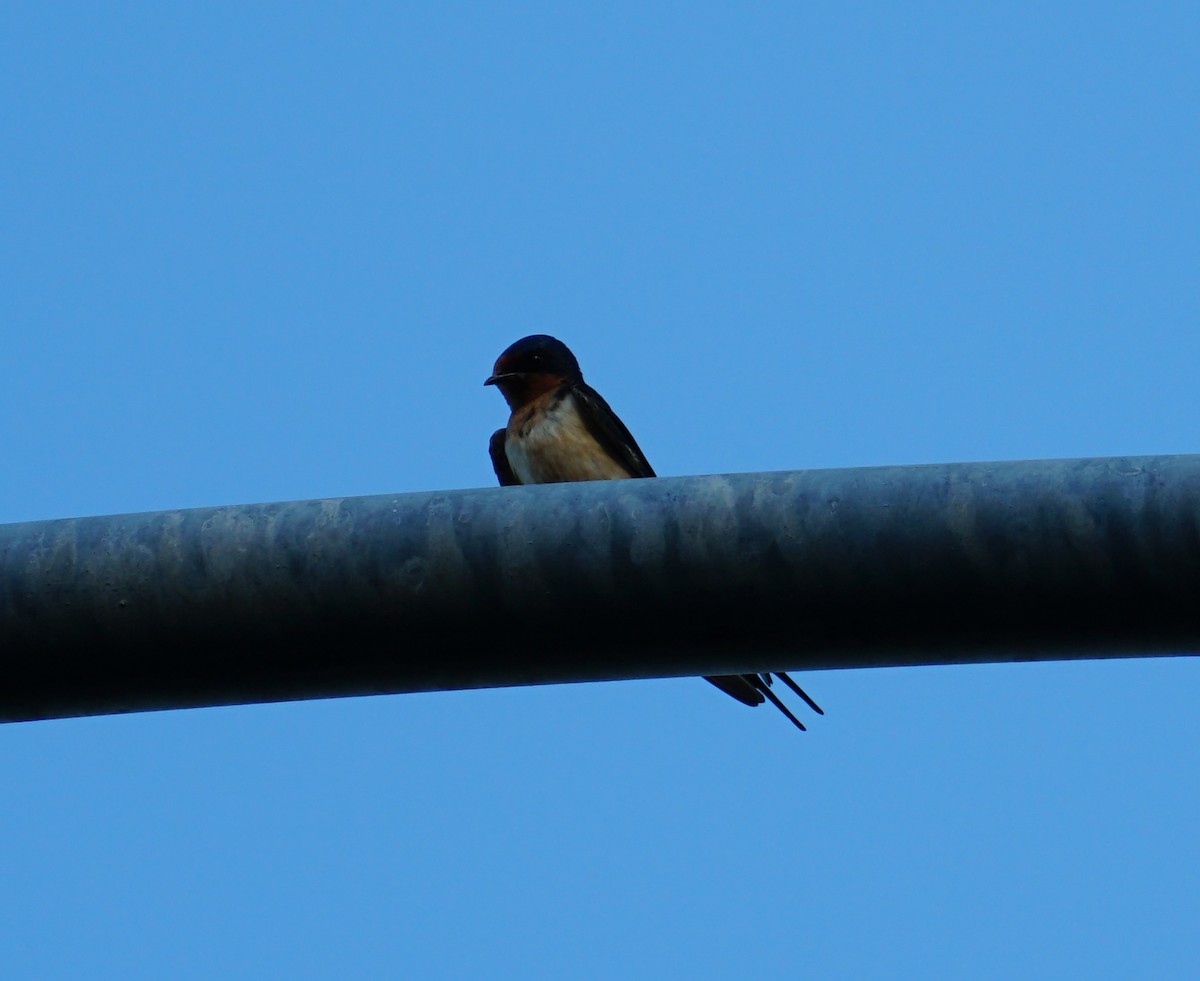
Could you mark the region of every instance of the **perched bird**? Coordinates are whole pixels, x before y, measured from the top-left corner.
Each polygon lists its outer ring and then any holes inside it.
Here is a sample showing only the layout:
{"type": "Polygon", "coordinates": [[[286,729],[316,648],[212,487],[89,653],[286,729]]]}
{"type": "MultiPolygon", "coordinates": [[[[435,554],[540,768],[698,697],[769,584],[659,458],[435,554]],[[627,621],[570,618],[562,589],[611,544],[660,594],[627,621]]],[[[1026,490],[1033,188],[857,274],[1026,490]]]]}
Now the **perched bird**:
{"type": "MultiPolygon", "coordinates": [[[[493,467],[501,485],[535,484],[574,481],[655,477],[655,473],[631,434],[602,397],[584,381],[577,359],[564,343],[548,335],[531,335],[515,342],[501,354],[484,385],[496,385],[512,410],[508,425],[492,434],[489,447],[493,467]]],[[[768,699],[802,731],[805,727],[772,691],[770,673],[707,677],[707,681],[744,704],[755,707],[768,699]]],[[[817,704],[784,672],[775,674],[819,714],[824,714],[817,704]]]]}

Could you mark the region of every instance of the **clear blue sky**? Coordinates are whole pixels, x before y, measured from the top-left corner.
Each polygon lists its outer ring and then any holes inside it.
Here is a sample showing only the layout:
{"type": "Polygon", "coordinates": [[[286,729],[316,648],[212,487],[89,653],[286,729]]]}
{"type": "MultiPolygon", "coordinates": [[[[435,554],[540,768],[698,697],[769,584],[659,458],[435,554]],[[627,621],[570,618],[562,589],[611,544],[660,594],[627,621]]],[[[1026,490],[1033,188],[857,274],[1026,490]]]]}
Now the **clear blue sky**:
{"type": "MultiPolygon", "coordinates": [[[[505,345],[531,331],[561,336],[664,475],[856,465],[1200,451],[1200,405],[1200,14],[1194,4],[590,4],[10,4],[0,10],[0,257],[2,521],[491,484],[485,442],[507,411],[482,380],[505,345]]],[[[254,706],[0,726],[0,950],[11,977],[1046,977],[1195,977],[1200,970],[1198,664],[1194,659],[808,673],[803,681],[829,712],[801,736],[770,709],[747,710],[693,679],[254,706]]]]}

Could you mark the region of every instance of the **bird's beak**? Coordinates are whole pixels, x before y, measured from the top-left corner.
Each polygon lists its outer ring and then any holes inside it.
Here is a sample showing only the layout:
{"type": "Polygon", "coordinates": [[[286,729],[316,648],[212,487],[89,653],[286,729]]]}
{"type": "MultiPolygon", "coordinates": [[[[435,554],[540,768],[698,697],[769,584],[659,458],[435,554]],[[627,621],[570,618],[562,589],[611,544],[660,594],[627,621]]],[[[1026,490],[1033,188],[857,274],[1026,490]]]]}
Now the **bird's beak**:
{"type": "Polygon", "coordinates": [[[508,372],[510,373],[504,373],[494,374],[488,377],[484,382],[484,386],[495,385],[508,378],[514,377],[516,373],[508,372]]]}

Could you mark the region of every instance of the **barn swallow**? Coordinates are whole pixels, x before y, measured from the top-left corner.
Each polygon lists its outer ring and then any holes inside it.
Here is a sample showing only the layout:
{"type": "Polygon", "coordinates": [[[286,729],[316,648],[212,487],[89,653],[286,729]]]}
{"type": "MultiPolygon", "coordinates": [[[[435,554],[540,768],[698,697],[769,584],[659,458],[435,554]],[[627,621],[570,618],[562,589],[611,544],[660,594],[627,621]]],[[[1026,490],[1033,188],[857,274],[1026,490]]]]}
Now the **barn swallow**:
{"type": "MultiPolygon", "coordinates": [[[[501,486],[609,479],[652,478],[657,476],[628,429],[600,395],[585,382],[576,358],[564,343],[548,335],[531,335],[515,342],[501,354],[484,385],[496,385],[512,411],[506,428],[495,431],[488,447],[496,475],[501,486]]],[[[806,728],[773,692],[771,673],[706,677],[707,681],[749,707],[770,701],[801,731],[806,728]]],[[[821,708],[784,672],[774,673],[818,714],[824,714],[821,708]]]]}

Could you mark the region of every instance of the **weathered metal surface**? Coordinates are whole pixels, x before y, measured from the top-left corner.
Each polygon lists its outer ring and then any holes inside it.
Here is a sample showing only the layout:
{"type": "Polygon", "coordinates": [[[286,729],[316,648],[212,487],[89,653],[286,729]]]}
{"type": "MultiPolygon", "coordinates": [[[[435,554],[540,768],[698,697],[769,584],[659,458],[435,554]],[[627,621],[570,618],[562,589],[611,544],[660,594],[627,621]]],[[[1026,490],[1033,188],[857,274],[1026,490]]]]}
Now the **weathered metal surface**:
{"type": "Polygon", "coordinates": [[[0,525],[0,719],[12,720],[328,696],[643,677],[825,668],[1200,653],[1200,455],[828,470],[600,482],[378,496],[0,525]]]}

